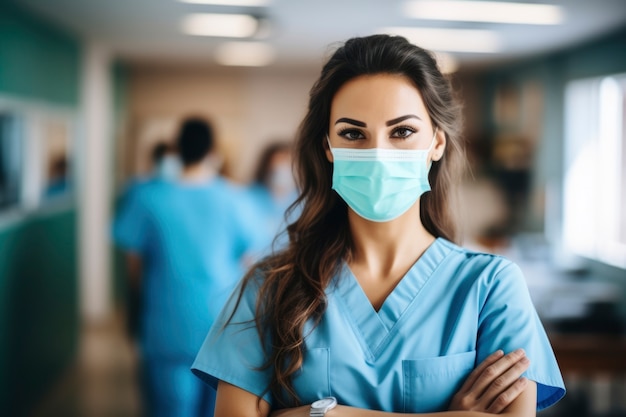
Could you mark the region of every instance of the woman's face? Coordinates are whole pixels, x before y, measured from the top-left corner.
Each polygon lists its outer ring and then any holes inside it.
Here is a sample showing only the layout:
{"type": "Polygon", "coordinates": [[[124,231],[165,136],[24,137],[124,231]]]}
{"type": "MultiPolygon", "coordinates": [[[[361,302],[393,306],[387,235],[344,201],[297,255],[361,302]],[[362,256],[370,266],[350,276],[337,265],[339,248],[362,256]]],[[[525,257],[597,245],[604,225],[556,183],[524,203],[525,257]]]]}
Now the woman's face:
{"type": "MultiPolygon", "coordinates": [[[[331,103],[329,134],[330,145],[334,148],[356,148],[360,149],[375,148],[400,149],[428,149],[433,140],[434,129],[420,93],[405,76],[385,74],[359,76],[349,81],[338,90],[331,103]]],[[[439,128],[429,156],[433,160],[438,160],[443,153],[445,145],[445,134],[439,128]]],[[[325,154],[332,163],[332,155],[328,149],[325,154]]]]}

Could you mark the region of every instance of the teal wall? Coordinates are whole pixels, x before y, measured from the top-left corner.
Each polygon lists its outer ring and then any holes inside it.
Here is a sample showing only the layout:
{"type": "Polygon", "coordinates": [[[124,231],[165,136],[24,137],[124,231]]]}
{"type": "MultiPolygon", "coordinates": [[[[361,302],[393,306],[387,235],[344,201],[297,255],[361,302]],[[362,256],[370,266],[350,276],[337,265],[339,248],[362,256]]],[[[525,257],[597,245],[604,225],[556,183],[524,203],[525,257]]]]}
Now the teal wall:
{"type": "Polygon", "coordinates": [[[0,387],[3,397],[3,409],[12,411],[6,415],[16,416],[25,415],[27,410],[36,403],[76,357],[78,341],[78,314],[76,212],[72,209],[59,212],[32,216],[0,231],[0,285],[2,301],[2,312],[0,327],[3,336],[2,351],[2,378],[0,387]]]}
{"type": "MultiPolygon", "coordinates": [[[[0,410],[2,415],[19,416],[26,415],[29,408],[34,406],[76,357],[78,338],[77,219],[75,202],[71,201],[63,208],[37,213],[25,213],[0,227],[0,410]]],[[[33,17],[4,0],[0,0],[0,95],[77,109],[79,100],[80,44],[73,37],[33,17]]]]}
{"type": "Polygon", "coordinates": [[[0,0],[0,94],[5,94],[63,105],[77,106],[79,99],[80,44],[69,35],[43,23],[20,10],[5,0],[0,0]]]}

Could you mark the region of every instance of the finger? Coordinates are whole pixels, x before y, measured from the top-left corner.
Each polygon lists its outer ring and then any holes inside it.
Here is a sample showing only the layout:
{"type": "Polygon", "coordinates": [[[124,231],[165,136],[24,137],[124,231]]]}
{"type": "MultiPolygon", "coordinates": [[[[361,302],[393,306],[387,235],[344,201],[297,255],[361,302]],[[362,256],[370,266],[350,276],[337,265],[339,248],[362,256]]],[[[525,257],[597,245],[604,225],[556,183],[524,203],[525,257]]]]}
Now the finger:
{"type": "Polygon", "coordinates": [[[474,369],[467,378],[459,391],[460,392],[467,392],[471,390],[476,381],[485,369],[499,360],[505,353],[501,350],[497,350],[480,363],[479,366],[474,369]]]}
{"type": "Polygon", "coordinates": [[[515,383],[528,368],[530,364],[529,358],[523,357],[510,368],[495,379],[493,381],[487,388],[484,393],[480,398],[481,403],[486,404],[490,404],[494,401],[501,395],[508,390],[511,385],[515,383]]]}
{"type": "Polygon", "coordinates": [[[500,394],[491,404],[486,411],[489,413],[498,414],[500,413],[514,401],[525,389],[529,381],[523,377],[517,379],[508,389],[500,394]]]}
{"type": "Polygon", "coordinates": [[[486,367],[482,373],[480,374],[473,387],[478,393],[478,395],[482,395],[492,384],[499,377],[525,357],[525,353],[523,349],[518,349],[505,355],[494,363],[486,367]]]}

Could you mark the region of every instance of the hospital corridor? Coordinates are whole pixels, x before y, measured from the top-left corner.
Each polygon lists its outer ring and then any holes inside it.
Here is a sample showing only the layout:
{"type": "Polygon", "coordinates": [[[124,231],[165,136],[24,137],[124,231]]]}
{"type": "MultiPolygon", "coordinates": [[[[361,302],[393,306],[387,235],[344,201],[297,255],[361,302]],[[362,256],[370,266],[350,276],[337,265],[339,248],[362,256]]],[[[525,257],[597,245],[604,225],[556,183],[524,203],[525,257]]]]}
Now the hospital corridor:
{"type": "MultiPolygon", "coordinates": [[[[351,282],[352,302],[370,297],[371,291],[348,266],[357,245],[352,224],[384,227],[414,209],[436,211],[423,201],[451,199],[461,252],[518,265],[508,271],[523,290],[503,294],[532,314],[513,336],[531,334],[539,340],[554,379],[538,388],[551,396],[536,414],[541,417],[626,417],[626,8],[623,0],[125,0],[0,0],[0,417],[212,417],[217,394],[212,384],[224,379],[207,371],[212,353],[204,338],[225,315],[243,281],[299,269],[303,282],[351,282]],[[408,50],[424,53],[459,103],[459,132],[436,119],[426,88],[399,76],[384,78],[377,72],[333,84],[319,79],[327,60],[351,42],[396,42],[401,36],[408,50]],[[382,118],[383,86],[391,91],[401,83],[421,105],[409,111],[382,118]],[[313,235],[322,271],[329,259],[346,267],[318,277],[292,262],[313,235]],[[436,191],[433,184],[454,149],[463,157],[458,193],[436,191]],[[395,167],[410,164],[408,178],[421,184],[414,196],[394,173],[387,177],[371,167],[395,167]],[[376,146],[370,116],[391,133],[376,146]],[[279,266],[247,275],[251,268],[270,259],[279,266]],[[375,210],[386,197],[392,202],[383,214],[375,210]],[[348,175],[352,163],[361,169],[348,175]]],[[[437,351],[438,330],[415,343],[433,355],[397,360],[398,377],[385,375],[390,384],[411,384],[416,410],[424,403],[419,386],[403,380],[404,367],[428,358],[474,353],[463,379],[486,357],[476,342],[458,352],[437,351]]],[[[418,282],[437,252],[454,251],[445,234],[419,215],[419,230],[434,241],[409,264],[418,282]]],[[[349,366],[327,366],[327,385],[296,388],[318,399],[326,388],[340,400],[354,399],[360,408],[397,411],[400,406],[384,406],[332,385],[349,366]]],[[[393,303],[410,275],[405,267],[386,297],[345,310],[387,329],[385,303],[393,303]]],[[[451,290],[424,303],[433,307],[422,321],[462,310],[470,304],[451,290]]],[[[223,359],[255,348],[235,338],[220,345],[223,359]]],[[[315,347],[299,369],[310,370],[307,359],[334,362],[330,347],[315,347]]],[[[470,325],[458,330],[443,318],[451,340],[460,335],[483,336],[470,325]]],[[[342,334],[326,341],[357,351],[358,343],[342,334]]],[[[363,385],[363,392],[384,397],[383,379],[363,385]]],[[[449,404],[461,377],[445,385],[449,404]]],[[[505,306],[491,317],[519,318],[505,306]]],[[[492,334],[514,333],[503,324],[492,334]]],[[[281,320],[276,335],[289,335],[281,320]]],[[[409,345],[410,335],[393,343],[409,345]]],[[[395,309],[409,312],[408,302],[395,309]]]]}

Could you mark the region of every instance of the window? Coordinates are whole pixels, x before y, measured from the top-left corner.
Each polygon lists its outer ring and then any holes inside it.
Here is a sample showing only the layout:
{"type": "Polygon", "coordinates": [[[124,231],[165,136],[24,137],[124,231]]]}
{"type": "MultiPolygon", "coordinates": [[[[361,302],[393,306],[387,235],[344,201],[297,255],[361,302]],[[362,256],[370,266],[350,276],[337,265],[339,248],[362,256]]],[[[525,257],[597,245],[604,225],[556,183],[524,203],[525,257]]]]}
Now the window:
{"type": "Polygon", "coordinates": [[[47,207],[54,209],[72,201],[74,172],[72,164],[76,138],[77,118],[76,113],[69,109],[0,96],[0,217],[7,213],[10,218],[34,210],[47,207]]]}
{"type": "Polygon", "coordinates": [[[20,140],[18,117],[10,112],[0,112],[0,210],[16,206],[20,201],[22,173],[23,150],[22,146],[24,142],[20,140]]]}
{"type": "Polygon", "coordinates": [[[565,130],[563,202],[563,239],[565,247],[569,252],[626,269],[626,74],[573,81],[567,85],[565,100],[565,130]]]}

